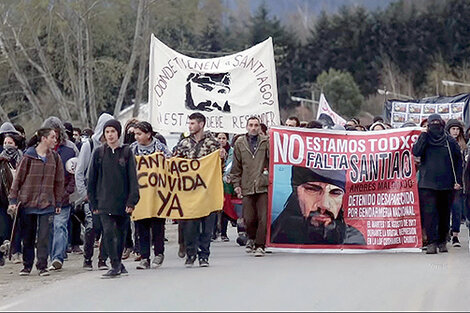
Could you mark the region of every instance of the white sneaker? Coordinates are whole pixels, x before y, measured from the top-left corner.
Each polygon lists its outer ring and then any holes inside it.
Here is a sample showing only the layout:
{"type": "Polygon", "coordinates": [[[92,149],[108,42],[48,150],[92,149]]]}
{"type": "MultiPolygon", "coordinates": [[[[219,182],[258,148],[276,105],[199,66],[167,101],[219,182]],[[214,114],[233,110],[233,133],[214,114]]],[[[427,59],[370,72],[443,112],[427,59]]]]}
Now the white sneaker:
{"type": "Polygon", "coordinates": [[[16,253],[12,255],[12,262],[15,264],[21,264],[22,262],[22,257],[20,253],[16,253]]]}
{"type": "Polygon", "coordinates": [[[162,254],[158,254],[153,260],[151,266],[153,268],[157,268],[161,267],[162,264],[164,259],[164,255],[162,254]]]}
{"type": "Polygon", "coordinates": [[[47,269],[50,271],[60,270],[61,269],[63,264],[61,264],[63,263],[59,260],[56,259],[52,261],[51,266],[47,269]]]}
{"type": "Polygon", "coordinates": [[[265,249],[261,247],[260,247],[256,248],[256,249],[254,253],[255,257],[263,257],[265,254],[265,249]]]}
{"type": "Polygon", "coordinates": [[[253,253],[255,249],[254,246],[254,240],[250,239],[249,239],[246,244],[245,248],[245,252],[248,253],[253,253]]]}

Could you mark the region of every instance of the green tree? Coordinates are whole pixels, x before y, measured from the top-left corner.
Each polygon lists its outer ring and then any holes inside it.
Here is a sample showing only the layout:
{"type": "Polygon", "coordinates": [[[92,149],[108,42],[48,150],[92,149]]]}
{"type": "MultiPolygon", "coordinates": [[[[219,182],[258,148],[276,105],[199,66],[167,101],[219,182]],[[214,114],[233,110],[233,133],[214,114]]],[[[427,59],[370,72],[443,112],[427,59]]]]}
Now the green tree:
{"type": "Polygon", "coordinates": [[[331,108],[339,114],[346,117],[352,117],[359,113],[364,100],[364,98],[360,92],[359,88],[355,82],[353,76],[348,72],[344,72],[330,68],[328,72],[324,71],[317,78],[316,83],[322,90],[331,108]]]}
{"type": "Polygon", "coordinates": [[[292,105],[290,98],[291,90],[298,89],[300,84],[305,81],[305,72],[299,59],[301,55],[301,51],[299,42],[292,32],[288,31],[280,22],[277,18],[269,16],[269,12],[264,2],[257,10],[251,20],[251,41],[250,46],[263,41],[269,37],[272,37],[275,58],[278,89],[278,98],[280,107],[286,107],[292,105]]]}
{"type": "Polygon", "coordinates": [[[377,83],[378,73],[381,66],[378,61],[379,51],[377,48],[378,42],[378,38],[376,34],[374,17],[362,7],[353,8],[347,7],[342,7],[338,13],[330,16],[322,12],[313,29],[311,35],[305,48],[307,57],[303,58],[309,73],[310,81],[312,81],[323,71],[333,68],[350,72],[359,84],[362,93],[367,94],[375,92],[377,88],[377,83]]]}

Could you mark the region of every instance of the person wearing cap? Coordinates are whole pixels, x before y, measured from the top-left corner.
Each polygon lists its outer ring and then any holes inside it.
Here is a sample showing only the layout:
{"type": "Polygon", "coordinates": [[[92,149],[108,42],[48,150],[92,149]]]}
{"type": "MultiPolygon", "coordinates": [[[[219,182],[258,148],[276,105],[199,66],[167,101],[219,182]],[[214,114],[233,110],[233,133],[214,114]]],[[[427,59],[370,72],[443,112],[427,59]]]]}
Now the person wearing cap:
{"type": "Polygon", "coordinates": [[[357,118],[352,118],[346,122],[345,127],[348,126],[357,127],[355,126],[360,125],[360,120],[357,118]]]}
{"type": "Polygon", "coordinates": [[[382,122],[378,121],[376,122],[374,122],[369,128],[370,131],[374,131],[385,130],[386,128],[384,124],[382,122]]]}
{"type": "Polygon", "coordinates": [[[373,123],[380,122],[380,123],[384,123],[384,120],[382,116],[375,116],[373,119],[373,123]]]}
{"type": "MultiPolygon", "coordinates": [[[[460,232],[460,227],[465,205],[465,199],[463,190],[455,190],[451,210],[452,221],[451,225],[452,247],[461,247],[461,244],[459,240],[458,236],[460,232]]],[[[461,150],[462,154],[463,165],[462,172],[465,167],[465,162],[468,151],[467,146],[464,135],[464,126],[459,120],[455,119],[450,119],[447,123],[445,129],[457,142],[461,150]]]]}
{"type": "MultiPolygon", "coordinates": [[[[3,144],[5,136],[10,135],[17,136],[21,136],[21,133],[17,130],[15,128],[13,124],[9,122],[4,122],[0,127],[0,142],[2,142],[3,144]]],[[[3,146],[3,145],[4,144],[0,145],[0,152],[2,152],[4,147],[3,146]]]]}
{"type": "Polygon", "coordinates": [[[269,182],[269,137],[260,134],[260,121],[258,117],[252,116],[247,121],[247,133],[237,139],[234,145],[234,149],[232,165],[230,177],[233,184],[234,190],[238,197],[243,199],[243,217],[245,222],[248,239],[245,250],[248,253],[253,253],[257,258],[265,255],[265,247],[267,227],[268,186],[269,182]]]}
{"type": "Polygon", "coordinates": [[[292,166],[291,184],[293,189],[285,204],[284,209],[271,225],[271,243],[294,244],[361,245],[366,245],[363,234],[353,226],[346,224],[343,215],[342,203],[345,192],[346,176],[346,170],[326,170],[292,166]]]}
{"type": "Polygon", "coordinates": [[[128,273],[121,261],[124,246],[124,242],[129,221],[129,215],[134,209],[139,200],[139,193],[135,158],[133,153],[129,146],[121,144],[120,139],[122,128],[120,122],[114,119],[110,119],[103,126],[106,143],[95,150],[93,154],[89,172],[88,189],[88,197],[95,214],[99,214],[103,228],[103,240],[105,248],[111,260],[112,268],[106,273],[102,275],[102,278],[114,278],[120,275],[127,275],[128,273]]]}
{"type": "Polygon", "coordinates": [[[452,200],[454,190],[460,190],[462,185],[462,157],[459,145],[455,139],[444,130],[445,123],[439,114],[433,114],[428,117],[428,130],[421,133],[413,147],[412,152],[415,158],[420,158],[418,188],[422,223],[426,232],[428,244],[426,248],[426,254],[436,254],[439,247],[439,252],[448,252],[446,245],[450,219],[450,211],[452,200]]]}
{"type": "Polygon", "coordinates": [[[328,114],[322,113],[321,113],[318,119],[318,121],[322,123],[324,128],[332,129],[335,125],[335,124],[332,118],[328,114]]]}

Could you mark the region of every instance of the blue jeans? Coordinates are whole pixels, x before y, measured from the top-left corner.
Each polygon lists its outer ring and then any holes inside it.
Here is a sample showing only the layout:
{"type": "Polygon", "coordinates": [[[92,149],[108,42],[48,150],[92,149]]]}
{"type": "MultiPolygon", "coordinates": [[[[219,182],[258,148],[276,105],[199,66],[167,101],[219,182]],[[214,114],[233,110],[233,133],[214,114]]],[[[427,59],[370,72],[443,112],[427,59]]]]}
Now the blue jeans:
{"type": "Polygon", "coordinates": [[[463,211],[465,203],[465,199],[463,194],[462,191],[455,191],[455,194],[451,209],[452,219],[452,232],[458,233],[460,232],[460,228],[463,211]]]}
{"type": "Polygon", "coordinates": [[[60,214],[54,215],[53,226],[53,235],[51,251],[51,260],[58,260],[62,262],[64,261],[64,255],[65,255],[68,242],[68,222],[70,218],[71,206],[63,206],[61,210],[60,214]]]}

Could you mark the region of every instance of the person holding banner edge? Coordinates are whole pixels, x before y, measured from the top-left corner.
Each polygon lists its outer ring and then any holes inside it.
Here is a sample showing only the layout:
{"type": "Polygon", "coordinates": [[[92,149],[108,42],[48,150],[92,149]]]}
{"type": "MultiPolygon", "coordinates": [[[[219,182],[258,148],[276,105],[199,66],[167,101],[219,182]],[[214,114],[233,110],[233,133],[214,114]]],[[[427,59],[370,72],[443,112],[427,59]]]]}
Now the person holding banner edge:
{"type": "Polygon", "coordinates": [[[420,205],[422,220],[428,240],[428,245],[426,250],[426,254],[436,254],[439,247],[439,252],[448,252],[446,245],[447,239],[447,235],[449,231],[450,213],[454,190],[460,190],[462,185],[462,157],[459,145],[455,139],[444,130],[445,123],[439,114],[433,114],[428,117],[428,128],[426,132],[422,132],[414,146],[412,151],[415,158],[419,158],[419,180],[418,184],[420,205]]]}
{"type": "MultiPolygon", "coordinates": [[[[181,226],[184,244],[186,251],[186,256],[185,267],[192,267],[197,257],[199,257],[199,263],[200,267],[209,267],[210,245],[216,214],[217,213],[213,212],[205,217],[193,219],[181,220],[178,222],[181,226]]],[[[220,144],[210,131],[204,131],[204,127],[206,122],[206,117],[202,114],[198,112],[192,114],[188,117],[189,121],[188,127],[190,134],[188,137],[182,138],[174,148],[174,156],[190,159],[197,159],[208,155],[218,150],[220,151],[220,156],[223,160],[226,155],[226,151],[220,148],[220,144]]]]}
{"type": "MultiPolygon", "coordinates": [[[[135,224],[138,236],[140,251],[142,258],[136,269],[149,269],[151,266],[157,268],[162,265],[164,258],[164,250],[165,218],[145,218],[143,219],[135,220],[135,224]],[[152,232],[152,242],[154,249],[155,258],[153,260],[151,265],[150,262],[150,232],[152,232]]],[[[171,153],[167,146],[154,137],[156,134],[153,130],[151,124],[145,121],[135,123],[134,132],[136,141],[131,144],[130,148],[136,156],[141,155],[149,155],[158,152],[163,153],[165,157],[171,157],[171,153]]]]}

